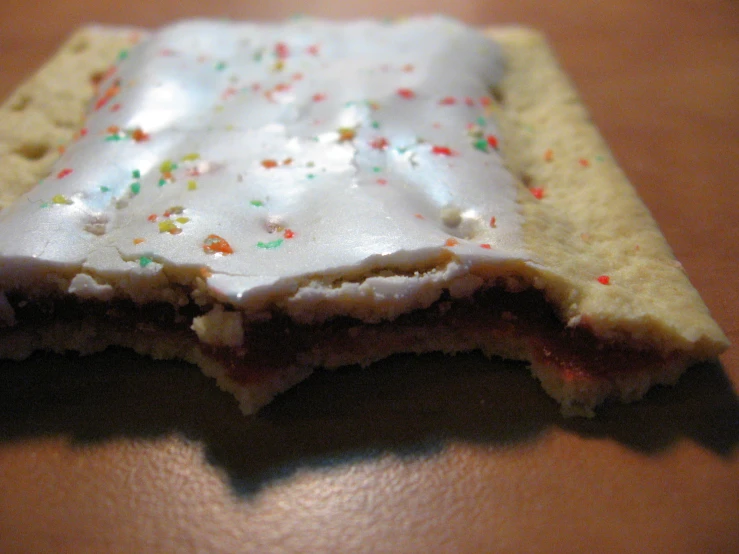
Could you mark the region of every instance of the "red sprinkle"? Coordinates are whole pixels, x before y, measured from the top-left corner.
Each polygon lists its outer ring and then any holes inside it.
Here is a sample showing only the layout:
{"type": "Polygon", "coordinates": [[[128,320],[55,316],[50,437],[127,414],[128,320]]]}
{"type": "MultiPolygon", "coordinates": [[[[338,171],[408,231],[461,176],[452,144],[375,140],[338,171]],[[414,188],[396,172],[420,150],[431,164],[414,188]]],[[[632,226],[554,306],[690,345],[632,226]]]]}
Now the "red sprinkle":
{"type": "Polygon", "coordinates": [[[412,99],[416,96],[413,90],[406,88],[401,88],[397,90],[398,95],[406,99],[412,99]]]}
{"type": "Polygon", "coordinates": [[[315,102],[320,102],[326,99],[326,95],[322,93],[317,93],[313,95],[312,100],[315,102]]]}
{"type": "Polygon", "coordinates": [[[484,249],[488,249],[488,250],[492,248],[490,244],[488,243],[482,243],[484,244],[480,244],[480,247],[484,249]]]}
{"type": "Polygon", "coordinates": [[[316,56],[319,54],[319,46],[320,45],[316,44],[310,46],[306,48],[306,51],[310,54],[316,56]]]}
{"type": "Polygon", "coordinates": [[[294,237],[295,236],[294,232],[290,229],[286,229],[284,232],[284,238],[286,239],[290,239],[294,237]]]}
{"type": "Polygon", "coordinates": [[[610,277],[606,275],[602,275],[597,278],[597,280],[598,282],[604,285],[609,285],[610,283],[610,277]]]}
{"type": "Polygon", "coordinates": [[[490,147],[494,149],[498,149],[498,138],[493,135],[488,135],[487,137],[487,141],[490,147]]]}
{"type": "Polygon", "coordinates": [[[157,220],[157,216],[156,214],[152,214],[148,216],[147,219],[150,222],[154,222],[157,220]]]}
{"type": "Polygon", "coordinates": [[[432,147],[432,153],[438,155],[451,156],[453,155],[453,151],[448,147],[444,146],[436,146],[436,145],[432,147]]]}
{"type": "Polygon", "coordinates": [[[275,47],[275,53],[279,59],[286,59],[289,55],[289,49],[286,44],[282,42],[278,42],[275,47]]]}
{"type": "Polygon", "coordinates": [[[470,97],[466,97],[465,100],[465,104],[468,106],[474,106],[474,99],[470,97]]]}
{"type": "Polygon", "coordinates": [[[382,137],[375,139],[371,141],[371,145],[373,149],[383,150],[387,148],[389,144],[386,138],[382,137]]]}
{"type": "Polygon", "coordinates": [[[139,128],[136,128],[132,133],[131,135],[132,139],[136,142],[141,142],[149,140],[150,136],[139,128]]]}
{"type": "Polygon", "coordinates": [[[582,158],[579,160],[579,164],[583,167],[589,167],[590,163],[587,159],[582,158]]]}
{"type": "Polygon", "coordinates": [[[453,97],[446,97],[441,100],[440,100],[439,104],[444,105],[452,105],[456,104],[456,99],[453,97]]]}
{"type": "Polygon", "coordinates": [[[386,185],[388,181],[384,178],[378,178],[377,181],[378,184],[382,185],[386,185]]]}
{"type": "Polygon", "coordinates": [[[490,222],[490,227],[496,227],[496,219],[495,217],[491,217],[490,222]]]}
{"type": "Polygon", "coordinates": [[[67,176],[73,172],[74,171],[70,168],[65,168],[58,172],[57,177],[59,179],[61,179],[67,176]]]}
{"type": "Polygon", "coordinates": [[[539,188],[535,187],[529,189],[533,196],[538,199],[542,199],[544,195],[544,192],[542,188],[539,188]]]}
{"type": "Polygon", "coordinates": [[[480,102],[483,107],[487,107],[491,105],[492,104],[492,100],[490,97],[484,96],[482,97],[480,97],[480,102]]]}

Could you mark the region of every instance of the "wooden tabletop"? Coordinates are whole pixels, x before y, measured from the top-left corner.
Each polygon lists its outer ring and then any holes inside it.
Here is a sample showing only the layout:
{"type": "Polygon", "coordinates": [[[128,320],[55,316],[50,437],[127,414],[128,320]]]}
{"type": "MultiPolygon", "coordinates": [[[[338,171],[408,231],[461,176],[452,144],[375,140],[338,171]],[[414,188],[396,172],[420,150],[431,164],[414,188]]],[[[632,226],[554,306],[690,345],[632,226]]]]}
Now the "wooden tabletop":
{"type": "MultiPolygon", "coordinates": [[[[739,552],[739,349],[733,347],[716,363],[692,368],[675,388],[655,390],[637,405],[606,407],[595,420],[565,420],[522,367],[472,356],[397,358],[368,369],[316,375],[253,418],[242,418],[231,400],[195,369],[183,364],[145,362],[122,351],[81,359],[41,356],[22,364],[3,364],[0,379],[0,552],[739,552]]],[[[648,205],[698,290],[735,346],[739,341],[739,5],[731,0],[618,1],[487,1],[377,0],[373,2],[272,0],[268,2],[171,0],[102,2],[89,0],[4,0],[0,5],[0,97],[4,97],[39,66],[75,27],[91,22],[155,26],[180,17],[202,15],[257,19],[283,18],[298,12],[339,17],[444,12],[473,24],[524,23],[545,31],[621,164],[648,205]]]]}

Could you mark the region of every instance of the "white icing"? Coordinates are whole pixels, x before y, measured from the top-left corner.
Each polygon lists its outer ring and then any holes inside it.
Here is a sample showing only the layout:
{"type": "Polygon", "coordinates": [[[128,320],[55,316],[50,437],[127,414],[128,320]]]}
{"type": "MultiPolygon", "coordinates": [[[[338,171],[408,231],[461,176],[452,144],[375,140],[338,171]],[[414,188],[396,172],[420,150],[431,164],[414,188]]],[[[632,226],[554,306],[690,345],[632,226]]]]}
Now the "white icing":
{"type": "Polygon", "coordinates": [[[272,302],[284,302],[296,317],[313,307],[354,302],[384,307],[378,312],[392,318],[396,311],[431,302],[456,279],[458,294],[468,294],[474,280],[458,280],[474,267],[528,259],[522,245],[515,186],[494,145],[497,131],[489,109],[491,89],[503,76],[501,49],[480,34],[445,18],[417,18],[391,24],[365,21],[344,24],[300,19],[275,26],[201,20],[179,23],[147,36],[100,85],[100,93],[91,106],[84,136],[71,145],[50,173],[26,198],[0,214],[0,288],[22,288],[27,276],[58,272],[71,278],[70,294],[107,296],[107,282],[138,301],[159,297],[168,284],[167,272],[205,272],[208,291],[219,299],[257,312],[272,302]],[[382,269],[427,270],[450,258],[456,260],[452,270],[406,277],[381,275],[382,269]],[[224,238],[233,252],[214,247],[203,249],[209,234],[224,238]],[[342,278],[359,282],[330,287],[342,278]],[[301,287],[318,279],[322,286],[301,287]]]}
{"type": "Polygon", "coordinates": [[[76,296],[87,299],[89,298],[101,300],[109,300],[113,297],[114,293],[113,287],[108,284],[99,285],[90,275],[84,274],[77,274],[71,281],[67,292],[76,296]]]}

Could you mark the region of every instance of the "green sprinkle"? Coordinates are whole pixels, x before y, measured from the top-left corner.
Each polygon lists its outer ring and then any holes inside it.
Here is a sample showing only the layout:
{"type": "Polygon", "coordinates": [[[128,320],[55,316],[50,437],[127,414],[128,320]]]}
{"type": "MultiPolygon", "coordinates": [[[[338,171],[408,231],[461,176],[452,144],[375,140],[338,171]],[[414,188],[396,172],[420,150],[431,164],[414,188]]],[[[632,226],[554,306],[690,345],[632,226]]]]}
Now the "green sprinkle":
{"type": "Polygon", "coordinates": [[[45,202],[40,205],[41,208],[47,208],[51,205],[47,202],[45,202]]]}
{"type": "Polygon", "coordinates": [[[132,172],[132,177],[136,179],[139,179],[141,176],[141,174],[139,170],[138,169],[134,169],[132,172]]]}
{"type": "Polygon", "coordinates": [[[254,54],[253,59],[258,62],[262,60],[264,49],[260,49],[254,54]]]}
{"type": "Polygon", "coordinates": [[[100,189],[101,192],[105,193],[110,191],[109,187],[105,186],[101,186],[100,189]]]}
{"type": "Polygon", "coordinates": [[[158,182],[158,186],[162,187],[163,186],[168,182],[163,178],[160,178],[158,182]]]}
{"type": "Polygon", "coordinates": [[[261,201],[257,200],[253,200],[249,203],[253,206],[258,207],[263,207],[264,205],[265,204],[261,201]]]}
{"type": "Polygon", "coordinates": [[[119,61],[125,60],[128,56],[129,55],[129,51],[126,49],[124,49],[119,52],[117,57],[119,61]]]}
{"type": "Polygon", "coordinates": [[[481,139],[474,142],[473,145],[475,148],[483,152],[488,152],[488,148],[487,141],[483,139],[481,139]]]}
{"type": "Polygon", "coordinates": [[[380,127],[380,123],[376,121],[373,121],[371,124],[372,127],[376,129],[380,127]]]}
{"type": "Polygon", "coordinates": [[[142,268],[147,266],[148,265],[154,261],[152,259],[148,257],[143,256],[139,258],[139,263],[142,268]]]}
{"type": "Polygon", "coordinates": [[[597,155],[596,157],[595,155],[595,160],[599,162],[603,162],[604,161],[604,157],[601,155],[597,155]]]}
{"type": "Polygon", "coordinates": [[[381,168],[377,166],[376,166],[372,168],[373,172],[377,173],[381,171],[381,168]]]}
{"type": "Polygon", "coordinates": [[[279,247],[285,241],[282,239],[278,239],[273,241],[267,242],[261,242],[261,241],[257,243],[257,247],[263,249],[274,249],[279,247]]]}
{"type": "Polygon", "coordinates": [[[121,137],[117,134],[106,136],[104,140],[107,141],[120,141],[121,139],[121,137]]]}
{"type": "Polygon", "coordinates": [[[137,182],[135,182],[130,185],[130,189],[133,194],[135,195],[139,194],[141,188],[141,184],[137,182]]]}
{"type": "Polygon", "coordinates": [[[215,67],[216,70],[221,71],[225,69],[226,67],[226,63],[222,61],[216,64],[215,67]]]}
{"type": "Polygon", "coordinates": [[[482,127],[485,127],[487,122],[485,118],[481,116],[477,118],[477,124],[482,127]]]}
{"type": "Polygon", "coordinates": [[[315,178],[315,174],[309,173],[308,175],[307,173],[307,178],[309,179],[313,179],[315,178]]]}

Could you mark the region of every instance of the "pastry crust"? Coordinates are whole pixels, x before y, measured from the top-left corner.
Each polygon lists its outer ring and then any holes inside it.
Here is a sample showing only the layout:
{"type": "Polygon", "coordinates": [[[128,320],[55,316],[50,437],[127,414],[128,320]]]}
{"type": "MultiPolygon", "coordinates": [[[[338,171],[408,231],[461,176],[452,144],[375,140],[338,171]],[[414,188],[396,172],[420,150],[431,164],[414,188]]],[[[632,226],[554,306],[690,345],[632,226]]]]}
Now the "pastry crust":
{"type": "MultiPolygon", "coordinates": [[[[520,181],[518,202],[523,215],[523,237],[526,249],[535,255],[536,264],[513,262],[489,277],[512,277],[544,291],[567,325],[587,328],[602,339],[633,342],[646,345],[665,354],[680,353],[673,361],[658,368],[574,379],[534,359],[530,368],[550,395],[560,402],[565,413],[592,415],[594,407],[610,396],[626,401],[639,399],[653,383],[673,383],[690,363],[718,355],[729,344],[681,268],[648,211],[613,158],[543,36],[530,28],[491,28],[486,33],[504,48],[506,69],[495,114],[501,133],[505,164],[520,181]]],[[[77,32],[54,58],[0,108],[0,208],[23,196],[50,169],[60,150],[78,128],[94,92],[93,83],[121,49],[137,39],[135,32],[94,27],[77,32]]],[[[111,344],[127,346],[156,358],[181,358],[196,364],[239,398],[243,410],[250,413],[270,400],[274,395],[303,379],[314,365],[334,367],[347,363],[370,363],[398,351],[425,352],[445,349],[439,344],[451,344],[450,352],[478,347],[485,340],[455,336],[429,338],[416,331],[394,334],[399,344],[376,348],[391,337],[367,328],[369,349],[344,353],[332,347],[314,349],[303,364],[276,372],[258,387],[242,387],[229,378],[220,366],[195,346],[183,350],[180,336],[128,334],[111,329],[102,332],[82,324],[74,335],[66,326],[15,337],[12,347],[2,349],[5,356],[26,357],[33,349],[97,351],[111,344]]],[[[533,357],[521,347],[501,345],[485,353],[529,360],[533,357]]]]}

